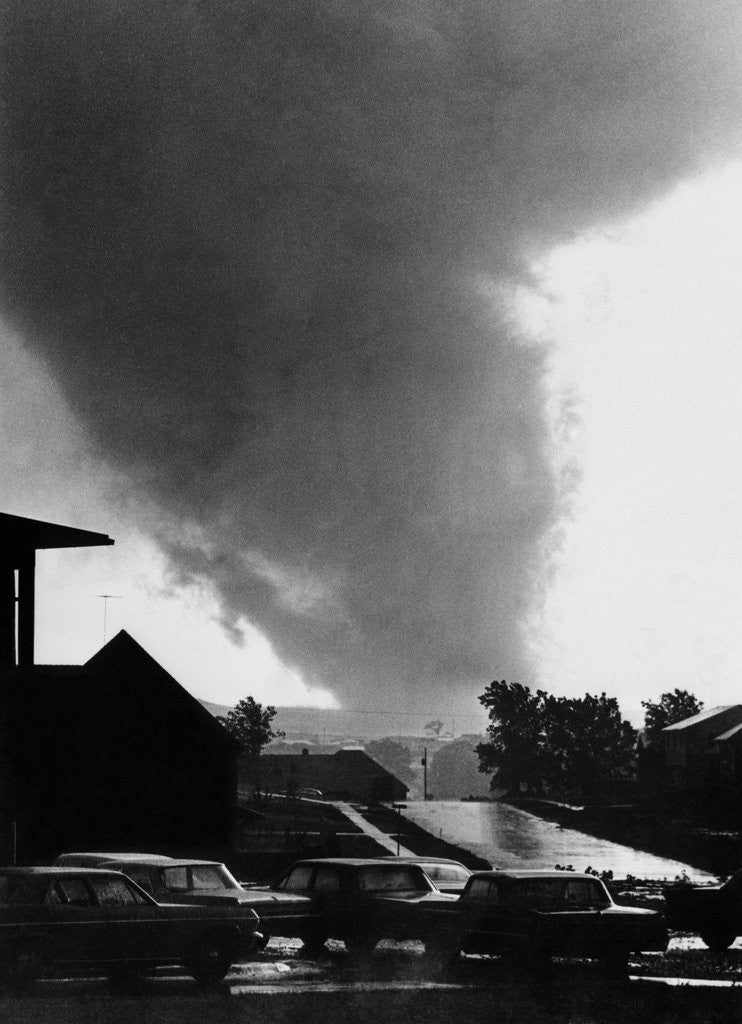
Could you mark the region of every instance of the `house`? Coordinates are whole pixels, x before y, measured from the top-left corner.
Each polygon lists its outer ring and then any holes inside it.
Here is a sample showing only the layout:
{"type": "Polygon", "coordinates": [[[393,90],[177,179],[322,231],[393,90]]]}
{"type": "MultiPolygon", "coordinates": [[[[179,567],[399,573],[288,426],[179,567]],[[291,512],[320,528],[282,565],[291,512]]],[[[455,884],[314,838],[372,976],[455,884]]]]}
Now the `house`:
{"type": "Polygon", "coordinates": [[[114,544],[107,535],[0,512],[0,863],[44,861],[69,848],[156,850],[208,855],[222,860],[236,835],[238,744],[214,718],[123,630],[83,665],[35,665],[34,656],[36,554],[39,550],[114,544]]]}
{"type": "Polygon", "coordinates": [[[119,633],[82,666],[26,665],[0,668],[0,853],[3,862],[39,862],[71,848],[156,850],[223,855],[232,841],[236,830],[238,745],[225,729],[125,631],[119,633]]]}
{"type": "Polygon", "coordinates": [[[301,788],[318,790],[328,799],[368,803],[388,801],[402,801],[406,799],[407,787],[395,776],[362,750],[340,750],[333,754],[312,754],[307,747],[301,754],[261,754],[259,761],[260,773],[260,785],[264,792],[289,793],[301,788]]]}
{"type": "Polygon", "coordinates": [[[717,774],[720,785],[729,787],[738,793],[742,787],[742,724],[738,724],[715,738],[714,744],[717,766],[717,774]]]}
{"type": "Polygon", "coordinates": [[[742,705],[726,705],[708,709],[663,729],[664,761],[667,782],[673,789],[682,790],[716,785],[724,772],[735,771],[734,753],[739,746],[738,728],[742,725],[742,705]]]}

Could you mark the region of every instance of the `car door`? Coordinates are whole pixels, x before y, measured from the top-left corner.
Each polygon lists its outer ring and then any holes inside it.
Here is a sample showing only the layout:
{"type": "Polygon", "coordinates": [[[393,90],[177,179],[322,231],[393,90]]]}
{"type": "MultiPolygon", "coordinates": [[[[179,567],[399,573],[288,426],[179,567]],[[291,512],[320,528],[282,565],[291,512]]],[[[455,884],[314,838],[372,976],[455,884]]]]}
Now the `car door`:
{"type": "Polygon", "coordinates": [[[474,878],[470,882],[459,903],[463,921],[463,951],[486,953],[508,952],[521,945],[528,930],[522,903],[511,885],[504,881],[482,878],[474,878]]]}
{"type": "Polygon", "coordinates": [[[168,923],[159,907],[122,876],[112,875],[90,876],[89,883],[97,902],[100,919],[104,927],[100,928],[100,959],[114,961],[131,960],[146,961],[172,957],[180,939],[177,928],[168,923]]]}
{"type": "Polygon", "coordinates": [[[46,939],[52,959],[67,963],[86,963],[100,960],[101,944],[104,940],[100,911],[93,893],[85,878],[81,876],[66,876],[53,879],[44,898],[44,906],[48,915],[49,925],[46,932],[46,939]]]}
{"type": "Polygon", "coordinates": [[[326,935],[336,937],[343,937],[351,927],[356,911],[352,894],[343,883],[344,877],[338,865],[317,865],[311,883],[311,893],[319,913],[322,927],[326,935]]]}
{"type": "Polygon", "coordinates": [[[246,896],[255,897],[251,903],[261,919],[261,930],[264,934],[291,937],[297,936],[303,938],[313,933],[318,921],[321,917],[321,908],[312,889],[312,883],[315,867],[313,863],[301,863],[294,866],[273,886],[262,892],[258,889],[246,891],[246,896]]]}
{"type": "Polygon", "coordinates": [[[566,878],[557,885],[549,883],[554,891],[548,905],[542,906],[533,900],[534,909],[539,910],[539,933],[545,946],[556,953],[580,955],[597,955],[602,947],[603,939],[603,923],[601,912],[605,904],[601,899],[598,888],[590,880],[566,878]]]}

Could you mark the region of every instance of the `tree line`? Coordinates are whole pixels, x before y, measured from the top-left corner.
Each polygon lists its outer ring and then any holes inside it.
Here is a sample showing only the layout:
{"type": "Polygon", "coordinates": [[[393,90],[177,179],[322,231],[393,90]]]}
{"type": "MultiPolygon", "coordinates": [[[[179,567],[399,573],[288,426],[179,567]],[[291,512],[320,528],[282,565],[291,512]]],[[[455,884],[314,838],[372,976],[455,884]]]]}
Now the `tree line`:
{"type": "MultiPolygon", "coordinates": [[[[658,701],[641,701],[645,712],[642,736],[621,714],[617,699],[604,693],[577,698],[559,697],[540,689],[533,691],[519,683],[502,680],[490,683],[479,698],[489,717],[486,739],[478,744],[463,740],[447,743],[433,757],[429,780],[432,793],[463,796],[477,790],[476,771],[489,775],[491,790],[587,801],[628,796],[638,780],[645,783],[662,761],[662,729],[699,712],[704,705],[690,692],[678,689],[662,694],[658,701]]],[[[278,710],[246,697],[221,722],[240,744],[246,769],[259,780],[259,753],[272,740],[284,737],[272,724],[278,710]]],[[[366,743],[367,753],[408,785],[416,779],[408,747],[389,738],[366,743]]],[[[444,723],[437,720],[425,727],[437,735],[444,723]]]]}
{"type": "Polygon", "coordinates": [[[697,713],[704,705],[691,694],[679,689],[663,694],[657,702],[641,701],[645,711],[645,731],[640,743],[638,730],[622,717],[617,699],[604,693],[577,698],[559,697],[540,689],[532,691],[523,684],[493,681],[478,699],[488,711],[487,739],[476,747],[481,771],[490,774],[492,789],[543,795],[556,795],[585,801],[618,797],[635,785],[640,759],[650,751],[655,758],[661,747],[661,731],[667,726],[697,713]]]}

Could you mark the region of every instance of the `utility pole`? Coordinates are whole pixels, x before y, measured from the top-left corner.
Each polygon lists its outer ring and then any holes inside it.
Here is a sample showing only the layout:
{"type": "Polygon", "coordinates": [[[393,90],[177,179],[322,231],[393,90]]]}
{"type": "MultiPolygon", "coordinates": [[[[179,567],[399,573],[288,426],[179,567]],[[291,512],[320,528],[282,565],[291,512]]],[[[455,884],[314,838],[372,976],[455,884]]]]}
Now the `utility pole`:
{"type": "Polygon", "coordinates": [[[428,797],[427,792],[427,747],[424,747],[424,755],[421,761],[422,765],[424,769],[424,801],[427,801],[428,797]]]}
{"type": "Polygon", "coordinates": [[[406,809],[406,804],[392,802],[392,808],[397,812],[397,834],[396,838],[397,844],[397,855],[398,857],[400,852],[401,824],[401,810],[406,809]]]}

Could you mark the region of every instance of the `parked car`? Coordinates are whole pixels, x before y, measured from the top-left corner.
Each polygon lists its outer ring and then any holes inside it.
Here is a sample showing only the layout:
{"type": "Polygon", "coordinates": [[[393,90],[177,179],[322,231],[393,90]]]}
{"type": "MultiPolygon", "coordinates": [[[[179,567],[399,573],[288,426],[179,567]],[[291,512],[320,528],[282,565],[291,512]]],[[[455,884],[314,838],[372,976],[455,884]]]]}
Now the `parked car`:
{"type": "Polygon", "coordinates": [[[117,857],[101,861],[95,866],[123,872],[160,903],[211,903],[226,901],[246,903],[250,901],[244,889],[223,863],[208,860],[167,858],[156,856],[139,855],[130,857],[117,857]]]}
{"type": "Polygon", "coordinates": [[[694,886],[687,883],[677,883],[664,888],[665,910],[669,928],[697,932],[708,948],[717,951],[726,950],[742,932],[742,870],[735,872],[724,884],[694,886]]]}
{"type": "Polygon", "coordinates": [[[617,968],[625,968],[629,951],[665,951],[669,940],[663,913],[649,909],[616,905],[601,880],[592,875],[572,872],[525,870],[496,871],[472,873],[458,903],[459,921],[449,918],[431,942],[437,954],[455,955],[459,952],[498,955],[517,955],[527,959],[557,956],[578,956],[604,959],[617,968]]]}
{"type": "Polygon", "coordinates": [[[395,858],[318,858],[302,860],[292,865],[276,883],[264,890],[273,893],[299,895],[310,900],[318,918],[313,944],[318,945],[328,938],[342,939],[349,950],[356,952],[370,952],[380,939],[425,939],[436,930],[444,904],[456,903],[456,896],[441,893],[418,864],[400,862],[395,858]]]}
{"type": "Polygon", "coordinates": [[[139,852],[88,851],[68,852],[60,854],[55,860],[55,866],[95,867],[105,861],[116,860],[136,860],[140,858],[156,858],[161,861],[172,859],[164,855],[139,852]]]}
{"type": "Polygon", "coordinates": [[[19,987],[54,967],[75,968],[116,974],[163,965],[182,965],[198,982],[209,983],[223,979],[235,959],[251,955],[260,940],[257,915],[251,908],[229,903],[209,906],[161,905],[122,873],[101,869],[53,866],[47,867],[0,868],[0,976],[11,986],[19,987]]]}
{"type": "Polygon", "coordinates": [[[301,938],[309,945],[316,944],[315,930],[319,914],[311,900],[297,894],[265,892],[262,887],[251,886],[247,888],[238,882],[223,863],[205,860],[164,858],[140,856],[139,858],[105,861],[97,866],[123,872],[162,904],[185,903],[212,904],[230,902],[253,908],[260,918],[261,946],[265,946],[271,936],[301,938]]]}
{"type": "Polygon", "coordinates": [[[460,862],[451,859],[435,857],[394,857],[396,861],[407,863],[414,863],[421,866],[439,891],[458,895],[463,891],[472,872],[460,862]]]}

